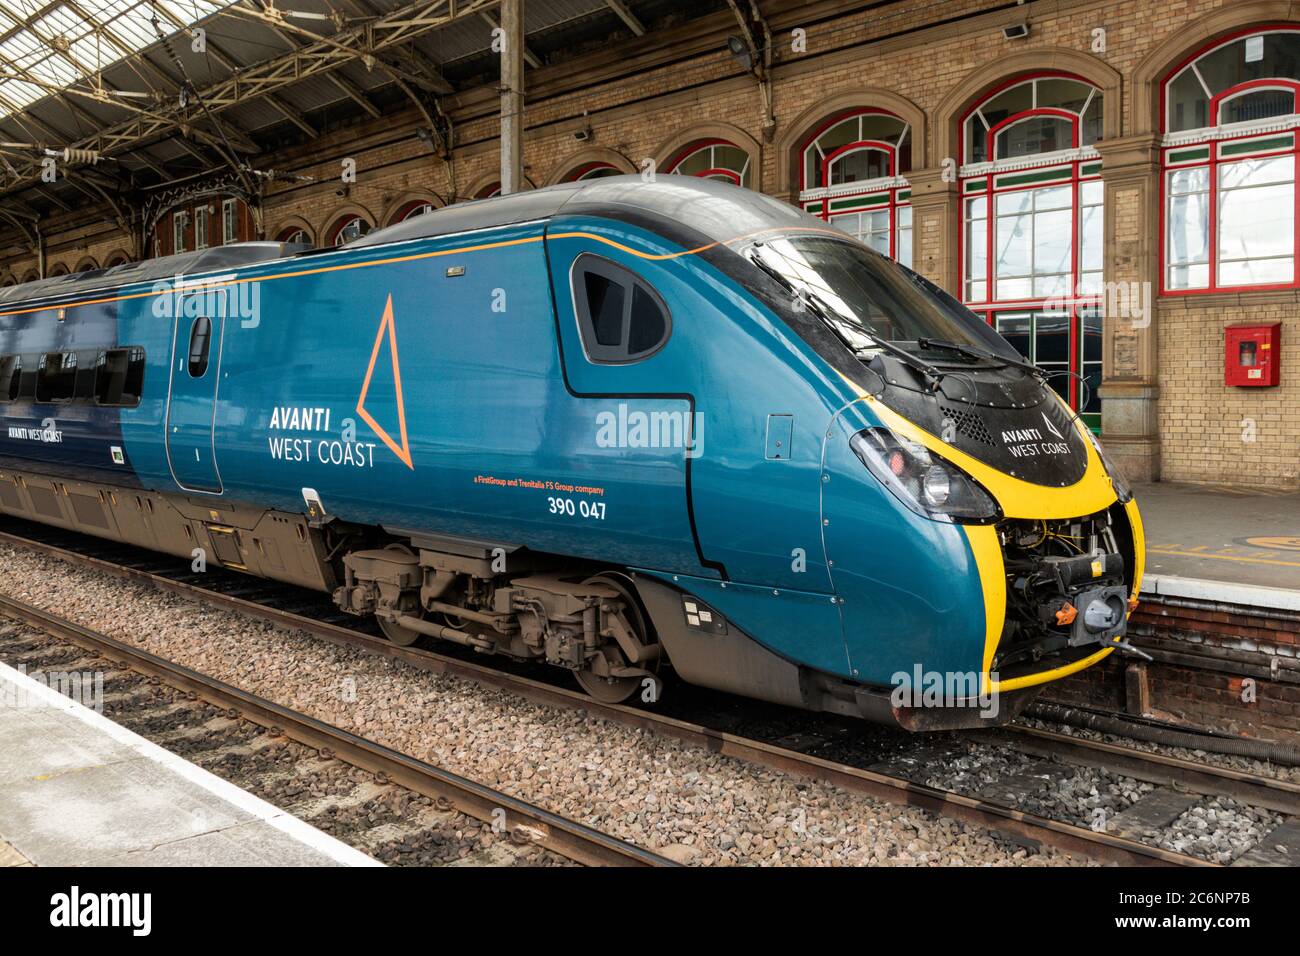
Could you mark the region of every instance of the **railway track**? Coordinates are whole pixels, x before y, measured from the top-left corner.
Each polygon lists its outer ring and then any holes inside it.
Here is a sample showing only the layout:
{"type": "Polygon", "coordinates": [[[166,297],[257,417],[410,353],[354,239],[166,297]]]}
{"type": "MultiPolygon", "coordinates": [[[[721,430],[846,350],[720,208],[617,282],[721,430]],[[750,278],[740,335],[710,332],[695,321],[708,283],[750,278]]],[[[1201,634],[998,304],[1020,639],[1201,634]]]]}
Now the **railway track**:
{"type": "Polygon", "coordinates": [[[1160,785],[1211,796],[1228,796],[1248,805],[1269,809],[1290,816],[1300,816],[1300,784],[1188,760],[1163,754],[1139,750],[1094,739],[1069,735],[1034,727],[1013,725],[989,733],[993,739],[1003,739],[1021,751],[1080,765],[1096,767],[1160,785]]]}
{"type": "Polygon", "coordinates": [[[351,733],[65,619],[46,610],[5,595],[0,595],[0,615],[116,663],[119,668],[156,680],[222,711],[231,721],[242,718],[315,751],[324,760],[338,759],[370,774],[383,785],[391,784],[433,800],[440,809],[457,811],[502,830],[518,843],[533,843],[580,864],[604,866],[677,866],[674,862],[652,852],[351,733]]]}
{"type": "MultiPolygon", "coordinates": [[[[52,528],[0,531],[0,540],[209,604],[220,606],[433,672],[453,675],[548,705],[580,709],[609,720],[800,777],[817,780],[893,803],[909,805],[997,832],[1028,847],[1048,846],[1122,865],[1213,866],[1206,859],[1162,848],[1142,840],[1023,810],[1014,805],[926,783],[887,760],[868,762],[831,759],[809,752],[836,738],[836,732],[784,735],[780,739],[800,738],[794,747],[744,734],[730,733],[715,726],[624,705],[605,704],[566,688],[458,656],[393,644],[336,611],[324,596],[226,572],[187,574],[176,560],[70,533],[60,539],[52,528]],[[91,547],[104,556],[82,553],[91,547]]],[[[1300,785],[1148,752],[1030,728],[1016,727],[978,736],[1014,749],[1199,794],[1226,796],[1283,814],[1300,814],[1300,785]]],[[[821,715],[799,715],[813,721],[821,715]]]]}

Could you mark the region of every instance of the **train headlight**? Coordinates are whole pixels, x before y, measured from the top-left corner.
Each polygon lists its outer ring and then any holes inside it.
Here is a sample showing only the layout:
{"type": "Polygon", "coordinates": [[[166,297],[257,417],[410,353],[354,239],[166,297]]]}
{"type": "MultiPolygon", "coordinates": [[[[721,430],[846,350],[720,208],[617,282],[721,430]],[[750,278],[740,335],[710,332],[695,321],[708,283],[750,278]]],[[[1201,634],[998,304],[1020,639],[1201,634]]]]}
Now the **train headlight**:
{"type": "Polygon", "coordinates": [[[1109,457],[1101,443],[1091,431],[1087,429],[1087,434],[1093,445],[1105,470],[1109,476],[1120,503],[1125,503],[1132,499],[1132,491],[1122,473],[1109,457]]]}
{"type": "Polygon", "coordinates": [[[924,446],[901,437],[888,428],[879,427],[864,430],[854,435],[850,441],[851,448],[872,474],[911,510],[925,517],[946,522],[981,523],[995,519],[1000,514],[996,502],[977,482],[956,466],[935,454],[924,446]]]}
{"type": "Polygon", "coordinates": [[[950,497],[952,489],[952,482],[949,474],[942,466],[933,465],[926,471],[921,483],[921,497],[924,503],[931,507],[941,507],[946,504],[950,497]]]}

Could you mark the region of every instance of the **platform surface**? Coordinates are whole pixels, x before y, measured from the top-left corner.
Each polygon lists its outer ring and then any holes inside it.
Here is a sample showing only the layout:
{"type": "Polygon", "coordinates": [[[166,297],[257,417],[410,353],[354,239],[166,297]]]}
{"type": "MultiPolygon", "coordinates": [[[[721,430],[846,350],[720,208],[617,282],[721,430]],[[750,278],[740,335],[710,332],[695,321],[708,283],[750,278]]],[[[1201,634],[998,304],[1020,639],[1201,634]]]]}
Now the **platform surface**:
{"type": "Polygon", "coordinates": [[[0,865],[70,866],[75,865],[121,866],[379,865],[376,861],[285,812],[169,752],[9,666],[0,663],[0,865]]]}
{"type": "Polygon", "coordinates": [[[1175,577],[1300,592],[1300,493],[1262,493],[1221,488],[1160,482],[1135,486],[1134,493],[1144,521],[1147,547],[1147,574],[1165,577],[1175,577]]]}

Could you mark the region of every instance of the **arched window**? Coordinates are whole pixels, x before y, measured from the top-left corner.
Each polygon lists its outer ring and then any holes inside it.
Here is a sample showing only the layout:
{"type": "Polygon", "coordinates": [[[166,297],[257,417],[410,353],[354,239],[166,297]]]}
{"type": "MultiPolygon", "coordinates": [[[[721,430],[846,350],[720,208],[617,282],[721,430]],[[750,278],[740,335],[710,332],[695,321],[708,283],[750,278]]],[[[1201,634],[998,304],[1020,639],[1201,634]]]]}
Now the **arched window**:
{"type": "Polygon", "coordinates": [[[359,215],[352,214],[344,217],[336,223],[331,232],[330,245],[340,246],[366,235],[371,231],[371,224],[359,215]]]}
{"type": "Polygon", "coordinates": [[[1091,83],[1067,74],[1016,78],[995,90],[966,114],[961,123],[963,164],[960,169],[962,224],[960,235],[963,301],[998,329],[1029,360],[1050,372],[1053,386],[1092,428],[1099,428],[1102,336],[1102,301],[1103,192],[1100,157],[1092,145],[1102,136],[1103,93],[1091,83]]]}
{"type": "MultiPolygon", "coordinates": [[[[598,179],[622,174],[621,170],[609,162],[596,161],[583,164],[574,168],[559,181],[564,182],[572,182],[598,179]]],[[[499,192],[499,185],[496,191],[499,192]]]]}
{"type": "Polygon", "coordinates": [[[484,186],[474,195],[473,199],[482,199],[491,198],[500,195],[501,187],[499,182],[493,182],[484,186]]]}
{"type": "Polygon", "coordinates": [[[277,236],[277,241],[282,243],[293,244],[304,244],[311,245],[312,241],[310,236],[307,231],[295,226],[290,226],[282,230],[277,236]]]}
{"type": "Polygon", "coordinates": [[[911,170],[911,130],[907,123],[894,114],[879,110],[860,110],[830,118],[805,141],[801,151],[800,205],[806,210],[850,234],[872,248],[910,267],[912,259],[912,224],[911,189],[904,175],[911,170]]]}
{"type": "Polygon", "coordinates": [[[667,173],[686,175],[729,182],[746,188],[750,187],[750,156],[745,150],[726,140],[720,139],[708,139],[694,142],[678,152],[667,164],[667,173]]]}
{"type": "Polygon", "coordinates": [[[1162,86],[1163,168],[1162,293],[1210,292],[1235,289],[1290,288],[1300,285],[1296,251],[1297,200],[1296,196],[1297,130],[1300,125],[1297,95],[1300,90],[1300,30],[1272,28],[1215,42],[1173,68],[1162,86]]]}
{"type": "Polygon", "coordinates": [[[405,221],[434,211],[437,207],[431,203],[416,199],[402,205],[391,218],[390,225],[405,221]]]}

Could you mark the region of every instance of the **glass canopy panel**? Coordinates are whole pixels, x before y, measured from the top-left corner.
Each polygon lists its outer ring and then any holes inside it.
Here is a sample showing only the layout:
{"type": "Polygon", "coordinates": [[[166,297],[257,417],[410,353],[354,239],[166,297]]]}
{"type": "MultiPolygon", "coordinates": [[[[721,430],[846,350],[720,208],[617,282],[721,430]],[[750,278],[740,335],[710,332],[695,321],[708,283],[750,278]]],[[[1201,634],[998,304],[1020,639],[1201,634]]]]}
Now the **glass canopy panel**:
{"type": "MultiPolygon", "coordinates": [[[[0,7],[0,118],[14,114],[45,97],[77,85],[97,87],[96,74],[154,44],[159,39],[151,21],[155,7],[163,35],[169,36],[233,4],[233,0],[40,0],[6,0],[0,7]]],[[[142,88],[125,91],[142,94],[149,91],[142,88]]]]}

